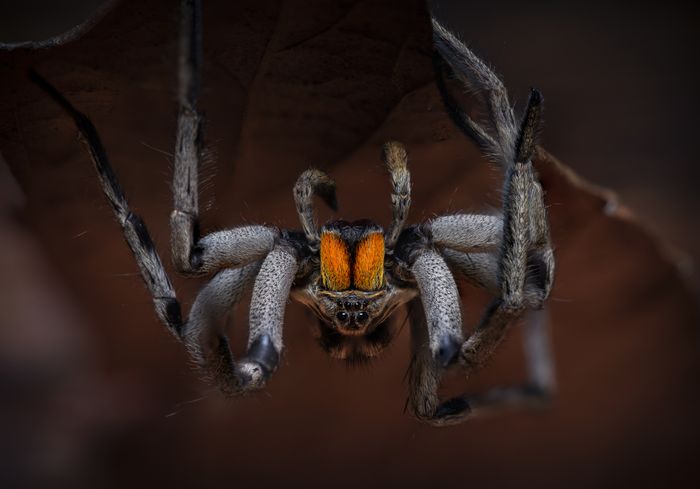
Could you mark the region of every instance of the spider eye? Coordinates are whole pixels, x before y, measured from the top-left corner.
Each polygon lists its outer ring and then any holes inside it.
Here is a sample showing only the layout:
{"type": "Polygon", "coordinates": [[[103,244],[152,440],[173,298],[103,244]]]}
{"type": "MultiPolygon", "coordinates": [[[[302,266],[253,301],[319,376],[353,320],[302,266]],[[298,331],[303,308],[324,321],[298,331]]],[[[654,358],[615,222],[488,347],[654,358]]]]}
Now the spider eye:
{"type": "Polygon", "coordinates": [[[356,318],[359,323],[363,323],[367,321],[369,317],[368,313],[363,311],[357,313],[356,318]]]}
{"type": "Polygon", "coordinates": [[[349,316],[347,312],[343,311],[339,311],[336,316],[341,322],[344,322],[348,320],[349,316]]]}

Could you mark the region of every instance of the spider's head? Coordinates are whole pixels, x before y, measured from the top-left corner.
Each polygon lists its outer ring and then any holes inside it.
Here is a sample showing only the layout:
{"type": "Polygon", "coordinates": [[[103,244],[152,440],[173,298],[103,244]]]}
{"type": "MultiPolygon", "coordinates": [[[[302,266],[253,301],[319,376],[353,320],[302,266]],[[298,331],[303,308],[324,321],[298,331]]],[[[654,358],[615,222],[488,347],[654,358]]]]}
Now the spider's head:
{"type": "Polygon", "coordinates": [[[396,307],[406,300],[404,290],[393,286],[385,271],[384,260],[385,255],[384,234],[381,227],[369,221],[346,222],[336,221],[325,225],[321,231],[319,253],[320,270],[317,279],[308,284],[305,290],[305,301],[322,321],[320,339],[322,347],[334,357],[349,360],[358,360],[377,356],[390,342],[393,337],[392,327],[387,320],[396,307]]]}

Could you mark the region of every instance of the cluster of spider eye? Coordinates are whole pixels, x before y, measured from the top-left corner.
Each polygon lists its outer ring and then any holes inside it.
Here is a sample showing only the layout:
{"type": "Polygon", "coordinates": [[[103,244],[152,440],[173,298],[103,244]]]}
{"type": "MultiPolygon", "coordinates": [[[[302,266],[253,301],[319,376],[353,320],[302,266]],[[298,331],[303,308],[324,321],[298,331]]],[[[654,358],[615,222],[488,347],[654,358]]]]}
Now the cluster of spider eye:
{"type": "Polygon", "coordinates": [[[287,300],[290,296],[313,310],[319,318],[319,344],[335,358],[354,360],[376,356],[390,343],[395,334],[390,316],[400,305],[409,304],[412,342],[409,405],[418,418],[434,425],[454,424],[483,410],[545,399],[551,386],[546,357],[529,383],[478,395],[464,395],[440,403],[437,392],[443,371],[457,365],[469,373],[487,361],[506,333],[508,325],[527,309],[541,308],[552,286],[554,262],[542,189],[531,163],[540,122],[541,95],[534,89],[520,123],[516,120],[502,82],[486,65],[441,25],[433,21],[437,83],[449,116],[505,173],[503,216],[463,214],[440,216],[421,224],[406,226],[411,200],[411,183],[405,147],[393,141],[384,145],[381,154],[392,181],[392,220],[387,230],[369,221],[327,223],[318,230],[314,220],[312,200],[317,195],[335,209],[335,184],[327,174],[313,168],[301,174],[293,190],[302,231],[288,231],[265,226],[244,226],[199,236],[197,175],[201,151],[200,118],[197,108],[200,65],[199,2],[183,1],[180,64],[180,102],[173,188],[175,205],[171,217],[171,246],[175,269],[187,275],[214,275],[195,300],[187,320],[183,320],[179,302],[143,221],[131,211],[94,126],[56,89],[34,72],[33,79],[70,114],[86,140],[103,188],[153,298],[157,316],[184,345],[204,375],[227,395],[236,396],[262,388],[277,368],[282,350],[282,324],[287,300]],[[235,361],[221,323],[228,310],[252,287],[247,355],[235,361]],[[465,341],[456,278],[491,291],[496,297],[472,333],[465,341]],[[453,99],[443,78],[446,71],[486,101],[488,130],[469,117],[453,99]]]}
{"type": "Polygon", "coordinates": [[[366,309],[368,302],[367,300],[350,302],[339,300],[336,301],[338,308],[344,308],[345,310],[338,311],[336,315],[337,319],[343,323],[347,323],[349,319],[351,325],[356,324],[358,325],[366,323],[369,318],[369,314],[365,311],[360,309],[366,309]]]}

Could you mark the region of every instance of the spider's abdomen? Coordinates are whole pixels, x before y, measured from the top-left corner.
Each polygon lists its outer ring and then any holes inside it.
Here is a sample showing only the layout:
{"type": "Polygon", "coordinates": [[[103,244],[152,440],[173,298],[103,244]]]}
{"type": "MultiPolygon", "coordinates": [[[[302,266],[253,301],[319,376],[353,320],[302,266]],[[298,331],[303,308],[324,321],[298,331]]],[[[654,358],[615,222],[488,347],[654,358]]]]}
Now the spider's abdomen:
{"type": "Polygon", "coordinates": [[[321,231],[320,250],[320,263],[322,284],[327,290],[339,291],[351,289],[367,291],[379,290],[384,284],[384,256],[385,252],[383,231],[380,226],[370,221],[363,220],[350,223],[345,221],[337,221],[324,225],[321,231]]]}

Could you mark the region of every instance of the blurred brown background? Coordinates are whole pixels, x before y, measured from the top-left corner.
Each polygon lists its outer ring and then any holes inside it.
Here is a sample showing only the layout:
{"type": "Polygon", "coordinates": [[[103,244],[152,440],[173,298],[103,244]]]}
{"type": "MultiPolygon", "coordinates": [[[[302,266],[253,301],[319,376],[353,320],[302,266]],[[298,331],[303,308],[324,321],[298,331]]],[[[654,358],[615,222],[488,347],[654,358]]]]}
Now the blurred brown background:
{"type": "MultiPolygon", "coordinates": [[[[402,378],[409,359],[405,330],[387,356],[366,369],[349,369],[322,356],[304,323],[312,320],[296,305],[290,306],[286,327],[287,355],[268,391],[253,399],[226,403],[197,380],[180,348],[154,320],[148,299],[70,124],[57,122],[32,102],[22,111],[1,113],[3,128],[27,125],[33,116],[47,136],[66,143],[57,150],[27,149],[25,159],[0,166],[3,319],[0,323],[0,430],[0,482],[4,487],[85,485],[93,487],[154,486],[196,487],[251,484],[353,487],[456,485],[483,487],[556,487],[692,485],[698,479],[693,466],[698,447],[698,325],[680,276],[692,279],[692,260],[679,259],[645,283],[644,260],[625,261],[624,242],[639,238],[636,230],[619,234],[614,254],[597,249],[599,235],[562,234],[559,257],[562,272],[551,304],[560,389],[551,409],[536,413],[514,412],[441,431],[423,426],[402,411],[406,387],[402,378]],[[587,245],[590,256],[573,251],[576,241],[587,245]]],[[[660,6],[608,6],[586,2],[539,4],[434,1],[434,14],[455,30],[502,75],[514,99],[524,103],[529,85],[540,87],[547,103],[543,146],[582,175],[613,190],[637,213],[642,224],[693,259],[700,259],[696,153],[692,131],[697,112],[696,7],[670,2],[660,6]]],[[[149,1],[133,9],[133,35],[147,40],[149,57],[126,45],[140,64],[144,80],[120,78],[122,57],[97,57],[86,69],[117,80],[118,89],[97,81],[78,102],[95,117],[134,206],[144,214],[163,251],[167,246],[167,206],[149,208],[149,199],[168,203],[168,140],[153,139],[150,134],[173,134],[173,86],[154,85],[174,73],[175,39],[149,38],[137,20],[148,16],[149,1]],[[146,166],[131,162],[120,146],[129,134],[138,133],[146,166]],[[120,109],[117,102],[125,100],[143,112],[120,109]]],[[[241,202],[232,196],[246,183],[228,188],[233,172],[219,169],[202,193],[212,226],[261,220],[292,225],[288,175],[297,171],[280,165],[273,198],[260,198],[257,182],[241,202]]],[[[0,23],[0,42],[35,40],[55,35],[83,20],[101,2],[25,2],[5,7],[0,23]]],[[[205,70],[205,103],[212,160],[226,162],[243,151],[228,139],[238,106],[224,97],[228,85],[215,81],[227,59],[223,56],[205,70]]],[[[455,181],[470,182],[470,172],[450,176],[438,163],[433,172],[416,167],[414,220],[445,208],[461,208],[485,198],[490,208],[498,203],[494,190],[459,201],[455,181]]],[[[383,178],[371,152],[361,151],[336,168],[342,207],[358,213],[374,195],[370,182],[383,178]],[[347,161],[369,161],[366,177],[347,161]]],[[[468,384],[474,390],[522,377],[519,332],[515,331],[490,368],[468,384]]],[[[217,15],[205,13],[205,36],[238,12],[236,4],[214,3],[217,15]]],[[[179,296],[191,298],[198,285],[177,281],[179,296]]],[[[17,138],[0,140],[5,160],[13,152],[17,138]]],[[[240,339],[246,311],[237,311],[237,334],[240,339]]],[[[257,173],[244,167],[235,169],[253,179],[257,173]]],[[[466,318],[474,322],[479,310],[472,306],[466,318]]],[[[46,70],[59,70],[48,55],[46,70]]],[[[266,22],[266,12],[248,22],[266,22]]],[[[5,78],[8,90],[21,82],[5,78]]],[[[174,27],[176,13],[162,23],[174,27]]],[[[647,256],[631,250],[629,257],[647,256]]],[[[80,66],[79,52],[71,61],[80,66]]]]}

